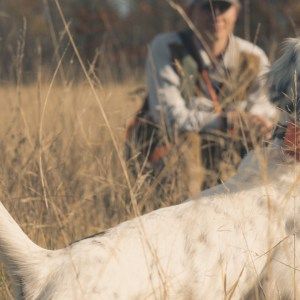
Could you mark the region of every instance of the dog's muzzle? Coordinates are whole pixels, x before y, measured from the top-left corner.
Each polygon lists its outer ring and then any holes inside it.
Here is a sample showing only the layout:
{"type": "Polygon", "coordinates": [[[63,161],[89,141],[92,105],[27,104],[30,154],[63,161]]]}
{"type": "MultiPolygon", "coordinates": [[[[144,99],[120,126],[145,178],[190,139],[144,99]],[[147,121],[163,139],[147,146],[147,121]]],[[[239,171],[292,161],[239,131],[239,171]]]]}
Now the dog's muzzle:
{"type": "Polygon", "coordinates": [[[290,156],[294,157],[297,161],[300,161],[300,126],[298,122],[297,123],[289,122],[287,126],[284,138],[283,147],[284,152],[290,156]]]}
{"type": "Polygon", "coordinates": [[[296,100],[289,100],[286,105],[285,110],[289,115],[289,120],[287,123],[287,125],[284,136],[283,148],[284,152],[290,156],[294,157],[297,161],[300,161],[300,98],[298,95],[294,95],[294,96],[296,100]]]}

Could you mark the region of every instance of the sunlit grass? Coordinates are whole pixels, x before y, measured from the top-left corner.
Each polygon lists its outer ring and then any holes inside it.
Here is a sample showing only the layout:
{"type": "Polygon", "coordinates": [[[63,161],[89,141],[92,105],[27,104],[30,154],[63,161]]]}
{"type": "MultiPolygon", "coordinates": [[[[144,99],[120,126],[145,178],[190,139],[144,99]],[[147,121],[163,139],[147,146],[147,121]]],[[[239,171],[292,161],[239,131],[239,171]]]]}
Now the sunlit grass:
{"type": "MultiPolygon", "coordinates": [[[[12,86],[2,87],[0,92],[1,110],[0,122],[1,200],[26,233],[38,244],[51,249],[62,247],[85,236],[101,231],[131,217],[130,202],[124,202],[128,197],[128,190],[110,138],[96,103],[87,85],[83,84],[65,86],[55,85],[50,93],[43,120],[41,120],[41,112],[49,86],[33,84],[19,88],[12,86]],[[40,168],[40,156],[42,164],[45,192],[43,189],[40,168]],[[43,126],[41,146],[39,140],[39,129],[42,121],[43,126]],[[44,192],[49,204],[48,210],[45,204],[44,192]]],[[[123,149],[126,124],[140,104],[139,100],[130,96],[130,92],[138,86],[135,82],[121,85],[111,85],[97,90],[121,149],[123,149]]],[[[9,298],[7,287],[2,280],[0,299],[9,298]]]]}

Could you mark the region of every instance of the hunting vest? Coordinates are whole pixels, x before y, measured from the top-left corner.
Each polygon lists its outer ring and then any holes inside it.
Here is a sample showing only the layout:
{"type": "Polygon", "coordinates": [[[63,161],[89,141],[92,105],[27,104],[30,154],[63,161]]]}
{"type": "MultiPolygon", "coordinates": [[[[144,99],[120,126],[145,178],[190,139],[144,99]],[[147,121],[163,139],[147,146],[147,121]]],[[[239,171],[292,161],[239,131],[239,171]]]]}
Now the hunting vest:
{"type": "MultiPolygon", "coordinates": [[[[172,65],[180,79],[180,91],[188,107],[191,101],[197,97],[205,96],[207,98],[211,98],[212,102],[215,94],[222,111],[226,111],[231,106],[240,101],[247,99],[248,92],[258,75],[260,67],[260,58],[250,53],[238,51],[239,55],[236,60],[235,69],[225,71],[226,76],[221,76],[222,81],[218,83],[218,87],[212,86],[209,87],[211,80],[204,76],[207,69],[203,62],[193,41],[193,35],[191,31],[184,31],[179,33],[181,42],[169,44],[169,48],[171,53],[172,65]],[[205,88],[215,90],[207,95],[205,88]]],[[[135,153],[141,153],[141,158],[143,163],[145,156],[149,162],[155,162],[159,161],[168,154],[172,145],[176,144],[176,130],[161,130],[164,125],[160,126],[154,123],[149,113],[148,101],[146,97],[143,106],[132,121],[127,128],[126,138],[128,151],[127,158],[134,157],[135,153]]],[[[226,132],[226,126],[222,129],[226,132]]]]}
{"type": "MultiPolygon", "coordinates": [[[[181,31],[179,35],[182,43],[173,43],[169,45],[170,53],[171,51],[172,64],[174,69],[180,78],[180,88],[182,96],[188,105],[193,98],[204,96],[212,98],[204,92],[203,87],[207,87],[207,82],[205,80],[203,71],[207,71],[207,67],[204,64],[202,59],[199,54],[199,50],[195,45],[193,39],[193,33],[190,31],[181,31]]],[[[257,78],[260,70],[260,58],[257,56],[251,53],[243,51],[237,51],[239,54],[236,60],[236,64],[234,69],[226,69],[222,77],[220,83],[219,81],[216,88],[215,84],[213,87],[218,98],[218,101],[223,111],[226,111],[227,109],[240,101],[247,99],[247,95],[254,82],[257,78]]]]}

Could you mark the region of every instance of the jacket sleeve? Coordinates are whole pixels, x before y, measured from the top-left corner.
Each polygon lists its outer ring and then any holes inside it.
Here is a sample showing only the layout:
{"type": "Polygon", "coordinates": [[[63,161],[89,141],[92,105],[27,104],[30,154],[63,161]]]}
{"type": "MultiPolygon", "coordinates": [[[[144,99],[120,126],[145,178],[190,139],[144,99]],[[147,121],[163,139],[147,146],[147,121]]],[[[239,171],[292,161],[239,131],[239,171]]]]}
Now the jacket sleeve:
{"type": "Polygon", "coordinates": [[[270,119],[271,121],[277,119],[278,112],[275,106],[271,103],[269,99],[269,95],[265,80],[265,75],[269,69],[269,62],[267,57],[265,53],[260,49],[258,49],[258,54],[260,58],[260,70],[259,74],[257,78],[250,89],[248,97],[247,102],[250,106],[249,112],[256,115],[266,118],[270,119]]]}
{"type": "MultiPolygon", "coordinates": [[[[159,122],[162,118],[166,121],[168,125],[175,125],[179,130],[188,131],[199,131],[204,127],[216,128],[220,127],[221,119],[218,115],[213,112],[205,111],[200,111],[197,109],[189,109],[180,92],[180,78],[172,67],[170,50],[168,46],[169,42],[165,35],[159,35],[154,39],[149,48],[146,66],[146,73],[149,92],[149,100],[150,112],[155,121],[159,122]]],[[[172,37],[176,39],[176,35],[172,37]]]]}

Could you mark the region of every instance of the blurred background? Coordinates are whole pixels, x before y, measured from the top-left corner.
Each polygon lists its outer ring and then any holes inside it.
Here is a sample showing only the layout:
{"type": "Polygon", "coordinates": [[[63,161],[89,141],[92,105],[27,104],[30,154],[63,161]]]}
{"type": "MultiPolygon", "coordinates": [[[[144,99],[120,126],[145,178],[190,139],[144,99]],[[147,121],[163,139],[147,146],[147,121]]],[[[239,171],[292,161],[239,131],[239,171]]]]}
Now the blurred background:
{"type": "MultiPolygon", "coordinates": [[[[64,0],[60,2],[79,50],[85,63],[93,67],[95,74],[102,82],[113,81],[123,81],[134,77],[139,78],[143,71],[145,55],[149,41],[159,32],[177,29],[183,26],[177,13],[169,7],[165,0],[64,0]]],[[[62,23],[54,1],[50,0],[2,0],[0,4],[0,79],[2,83],[7,81],[18,80],[18,72],[22,69],[22,81],[27,82],[35,80],[39,69],[42,65],[45,74],[55,68],[60,57],[65,53],[64,64],[60,71],[60,78],[64,80],[76,80],[80,78],[81,73],[62,23]]],[[[276,55],[281,41],[286,37],[294,37],[300,24],[300,2],[293,0],[242,0],[243,8],[237,28],[238,35],[256,43],[266,51],[272,61],[276,55]]]]}
{"type": "MultiPolygon", "coordinates": [[[[142,98],[139,87],[144,86],[144,66],[148,43],[159,32],[180,29],[185,25],[177,13],[163,0],[59,0],[71,32],[88,72],[88,81],[76,56],[54,0],[1,0],[0,6],[0,199],[8,210],[34,242],[44,247],[56,249],[67,245],[90,234],[94,234],[135,216],[130,195],[134,194],[140,214],[154,209],[179,203],[185,200],[181,195],[179,175],[167,185],[157,180],[154,185],[146,179],[149,174],[142,174],[132,181],[131,189],[125,179],[120,160],[124,146],[126,126],[140,106],[142,98]],[[110,133],[102,112],[105,111],[111,129],[110,133]],[[116,145],[112,144],[111,131],[116,139],[116,145]]],[[[295,37],[300,26],[300,2],[296,0],[241,0],[243,7],[237,28],[237,34],[261,46],[272,61],[277,57],[282,40],[287,37],[295,37]]],[[[4,271],[0,267],[0,299],[13,299],[9,281],[4,271]]]]}

